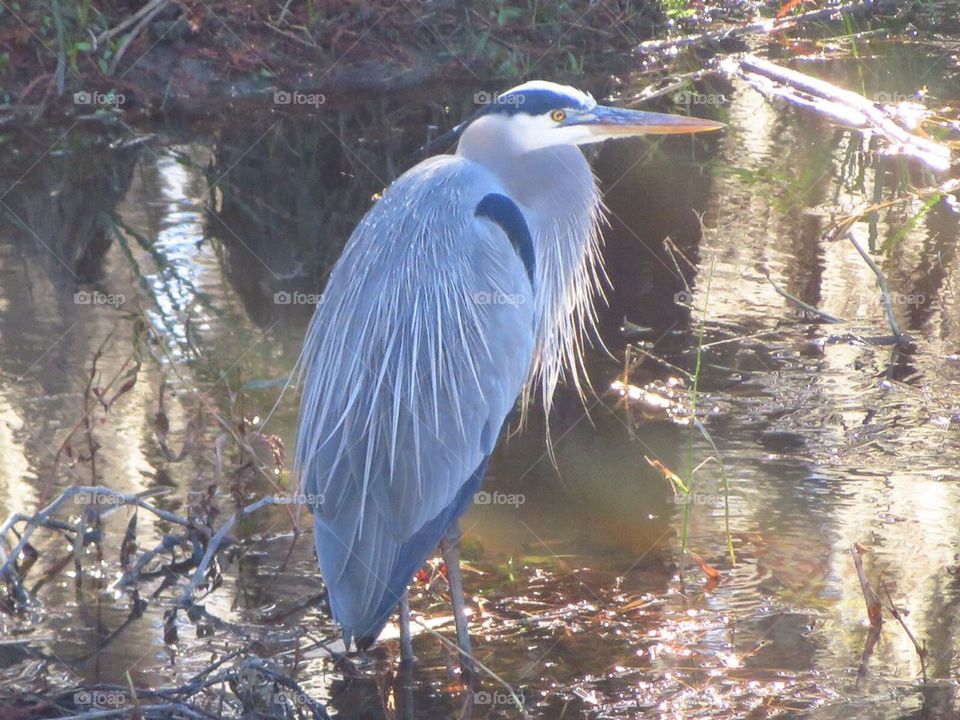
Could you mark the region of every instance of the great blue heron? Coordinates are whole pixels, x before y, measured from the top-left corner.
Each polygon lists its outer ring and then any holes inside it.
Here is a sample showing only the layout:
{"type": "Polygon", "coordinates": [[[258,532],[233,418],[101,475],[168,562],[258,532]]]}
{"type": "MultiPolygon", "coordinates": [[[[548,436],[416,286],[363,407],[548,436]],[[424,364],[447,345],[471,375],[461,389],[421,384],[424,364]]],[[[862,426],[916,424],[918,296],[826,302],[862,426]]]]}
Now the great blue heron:
{"type": "Polygon", "coordinates": [[[501,94],[452,131],[459,138],[455,153],[435,156],[420,162],[392,183],[355,229],[331,274],[306,336],[296,465],[314,514],[316,549],[331,608],[349,650],[353,639],[360,651],[372,645],[400,602],[403,655],[411,654],[405,602],[408,583],[439,544],[446,562],[463,668],[469,668],[469,641],[458,561],[458,519],[471,504],[507,417],[522,393],[525,401],[539,386],[546,410],[563,372],[577,384],[582,376],[581,352],[584,331],[593,321],[592,299],[598,284],[600,195],[587,161],[577,146],[612,138],[651,133],[688,133],[721,128],[709,120],[599,106],[589,94],[558,84],[534,80],[501,94]]]}

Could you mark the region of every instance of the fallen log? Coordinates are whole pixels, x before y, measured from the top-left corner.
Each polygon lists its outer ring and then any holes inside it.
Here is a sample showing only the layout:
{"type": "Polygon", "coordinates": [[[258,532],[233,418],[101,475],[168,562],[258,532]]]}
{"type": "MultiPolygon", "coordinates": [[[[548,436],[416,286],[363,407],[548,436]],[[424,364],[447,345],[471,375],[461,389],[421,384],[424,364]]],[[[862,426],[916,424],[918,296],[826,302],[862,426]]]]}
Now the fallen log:
{"type": "Polygon", "coordinates": [[[874,133],[886,142],[888,154],[913,158],[934,172],[943,173],[951,169],[951,152],[948,147],[914,133],[899,125],[882,104],[873,102],[857,93],[837,86],[831,83],[752,55],[730,57],[720,63],[720,72],[728,78],[741,80],[766,96],[780,98],[823,115],[837,123],[863,131],[874,133]]]}

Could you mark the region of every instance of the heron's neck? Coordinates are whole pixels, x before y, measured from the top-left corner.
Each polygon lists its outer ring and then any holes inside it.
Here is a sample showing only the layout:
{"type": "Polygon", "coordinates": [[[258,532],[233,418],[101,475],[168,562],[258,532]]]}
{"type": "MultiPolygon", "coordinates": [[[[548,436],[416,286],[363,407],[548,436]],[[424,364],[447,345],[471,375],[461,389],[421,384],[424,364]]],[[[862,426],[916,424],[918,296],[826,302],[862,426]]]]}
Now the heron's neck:
{"type": "Polygon", "coordinates": [[[533,238],[536,261],[537,350],[532,377],[524,393],[528,396],[534,384],[541,384],[545,403],[548,408],[555,388],[565,368],[578,388],[583,377],[581,359],[584,330],[594,324],[593,300],[600,287],[601,268],[597,227],[601,211],[600,195],[588,163],[578,147],[561,145],[524,153],[503,136],[495,140],[464,136],[456,153],[481,165],[497,177],[524,212],[533,238]]]}

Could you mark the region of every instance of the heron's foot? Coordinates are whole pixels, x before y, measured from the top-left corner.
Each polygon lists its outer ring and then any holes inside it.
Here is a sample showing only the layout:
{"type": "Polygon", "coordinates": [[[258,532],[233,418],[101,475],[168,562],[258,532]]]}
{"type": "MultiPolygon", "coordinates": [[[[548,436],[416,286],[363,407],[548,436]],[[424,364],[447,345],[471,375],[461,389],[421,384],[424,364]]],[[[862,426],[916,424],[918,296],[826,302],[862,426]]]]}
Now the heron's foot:
{"type": "Polygon", "coordinates": [[[333,654],[334,662],[334,667],[342,672],[344,676],[353,679],[362,677],[362,673],[355,662],[348,654],[333,654]]]}

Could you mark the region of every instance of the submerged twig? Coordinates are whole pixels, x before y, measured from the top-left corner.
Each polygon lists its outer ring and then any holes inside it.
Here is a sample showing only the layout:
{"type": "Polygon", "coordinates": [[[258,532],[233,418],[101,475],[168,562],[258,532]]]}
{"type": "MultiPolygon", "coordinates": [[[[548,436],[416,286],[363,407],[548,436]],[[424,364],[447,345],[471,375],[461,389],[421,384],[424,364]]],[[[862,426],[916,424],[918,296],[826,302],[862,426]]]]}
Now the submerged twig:
{"type": "Polygon", "coordinates": [[[905,342],[906,338],[901,332],[893,311],[892,303],[884,274],[882,272],[866,251],[860,245],[850,231],[845,235],[850,241],[875,275],[881,293],[883,305],[890,328],[898,344],[905,342]]]}
{"type": "Polygon", "coordinates": [[[856,542],[851,545],[851,553],[858,576],[862,592],[867,608],[867,612],[871,627],[879,629],[882,625],[881,603],[878,597],[874,591],[865,573],[863,566],[862,555],[864,551],[856,542]]]}
{"type": "Polygon", "coordinates": [[[787,292],[778,286],[776,282],[772,279],[768,270],[764,269],[762,272],[775,291],[780,295],[810,315],[819,317],[829,323],[839,323],[846,322],[841,318],[837,317],[823,311],[803,301],[787,292]]]}
{"type": "Polygon", "coordinates": [[[888,610],[891,614],[899,623],[906,633],[913,645],[920,661],[923,680],[927,682],[926,659],[928,652],[926,648],[919,643],[893,602],[888,589],[885,583],[880,583],[888,600],[888,610]]]}

